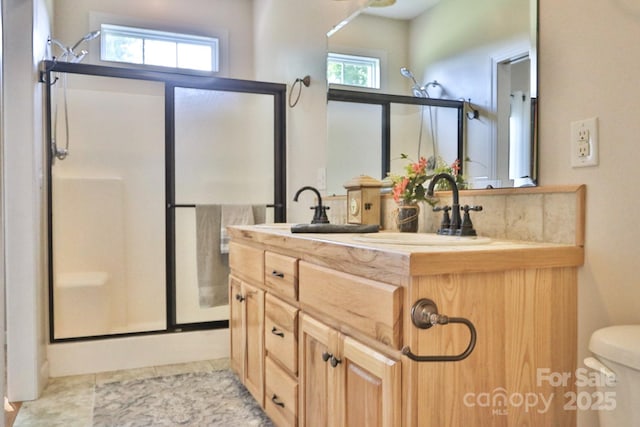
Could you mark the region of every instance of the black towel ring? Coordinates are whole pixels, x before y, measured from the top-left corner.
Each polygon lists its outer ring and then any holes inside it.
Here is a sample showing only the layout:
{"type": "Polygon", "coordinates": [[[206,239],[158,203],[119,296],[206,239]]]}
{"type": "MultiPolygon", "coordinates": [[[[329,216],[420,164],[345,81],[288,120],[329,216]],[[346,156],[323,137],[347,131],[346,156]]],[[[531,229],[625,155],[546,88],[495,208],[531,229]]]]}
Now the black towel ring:
{"type": "Polygon", "coordinates": [[[296,106],[300,98],[303,83],[305,87],[310,87],[310,76],[308,75],[303,78],[297,78],[293,84],[291,90],[289,94],[289,106],[292,108],[296,106]],[[298,84],[298,89],[295,101],[292,102],[292,95],[296,86],[298,84]]]}

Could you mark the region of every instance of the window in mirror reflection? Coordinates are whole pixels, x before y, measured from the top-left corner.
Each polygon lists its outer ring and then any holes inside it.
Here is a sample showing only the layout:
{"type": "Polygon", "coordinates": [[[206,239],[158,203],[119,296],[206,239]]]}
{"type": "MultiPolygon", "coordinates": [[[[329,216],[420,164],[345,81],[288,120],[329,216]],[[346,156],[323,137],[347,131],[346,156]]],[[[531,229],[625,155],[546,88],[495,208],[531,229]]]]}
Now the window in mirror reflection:
{"type": "Polygon", "coordinates": [[[328,53],[327,64],[327,78],[329,84],[336,84],[376,89],[380,89],[380,60],[379,58],[332,53],[328,53]]]}

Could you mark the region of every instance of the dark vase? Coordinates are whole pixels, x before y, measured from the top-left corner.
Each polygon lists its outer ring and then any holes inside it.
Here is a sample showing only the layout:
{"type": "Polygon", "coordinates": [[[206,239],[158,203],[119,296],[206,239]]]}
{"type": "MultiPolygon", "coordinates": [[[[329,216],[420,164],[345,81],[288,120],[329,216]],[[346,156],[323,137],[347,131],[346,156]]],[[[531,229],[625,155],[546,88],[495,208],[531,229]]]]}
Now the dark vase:
{"type": "Polygon", "coordinates": [[[417,204],[402,204],[402,203],[398,205],[397,219],[396,217],[397,226],[400,232],[418,232],[419,205],[417,204]]]}

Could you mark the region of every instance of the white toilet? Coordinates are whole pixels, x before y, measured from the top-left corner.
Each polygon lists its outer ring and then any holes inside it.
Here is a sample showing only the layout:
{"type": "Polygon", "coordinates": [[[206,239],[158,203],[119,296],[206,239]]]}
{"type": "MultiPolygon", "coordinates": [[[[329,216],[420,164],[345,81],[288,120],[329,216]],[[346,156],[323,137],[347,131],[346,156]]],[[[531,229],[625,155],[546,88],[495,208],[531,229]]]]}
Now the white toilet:
{"type": "Polygon", "coordinates": [[[635,427],[640,426],[640,367],[640,325],[622,325],[603,328],[593,333],[589,345],[590,351],[596,356],[597,360],[590,358],[585,359],[586,365],[601,372],[603,379],[597,388],[597,392],[604,396],[605,407],[599,410],[600,427],[635,427]],[[606,408],[611,407],[615,406],[615,410],[606,408]]]}

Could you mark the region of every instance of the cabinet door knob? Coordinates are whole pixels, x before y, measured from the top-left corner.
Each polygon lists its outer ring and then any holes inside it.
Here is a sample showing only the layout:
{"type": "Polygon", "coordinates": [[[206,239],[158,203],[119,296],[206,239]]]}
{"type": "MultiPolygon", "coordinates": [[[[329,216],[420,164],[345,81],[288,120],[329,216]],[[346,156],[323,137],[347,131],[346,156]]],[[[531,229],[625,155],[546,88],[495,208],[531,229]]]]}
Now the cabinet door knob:
{"type": "Polygon", "coordinates": [[[235,297],[236,300],[240,302],[243,302],[245,299],[245,297],[240,294],[236,294],[235,297]]]}
{"type": "Polygon", "coordinates": [[[323,361],[326,362],[331,358],[334,356],[332,354],[327,352],[323,352],[322,357],[323,361]]]}
{"type": "Polygon", "coordinates": [[[283,408],[285,407],[285,404],[281,401],[279,400],[277,395],[275,394],[274,393],[271,399],[274,404],[279,406],[283,408]]]}
{"type": "Polygon", "coordinates": [[[333,368],[337,367],[338,364],[342,363],[341,359],[339,359],[334,356],[332,356],[330,362],[330,363],[333,368]]]}
{"type": "Polygon", "coordinates": [[[276,271],[277,270],[273,270],[271,274],[275,277],[284,278],[284,273],[276,271]]]}
{"type": "Polygon", "coordinates": [[[283,338],[284,338],[284,332],[283,332],[279,330],[274,326],[271,331],[272,334],[279,336],[283,338]]]}

